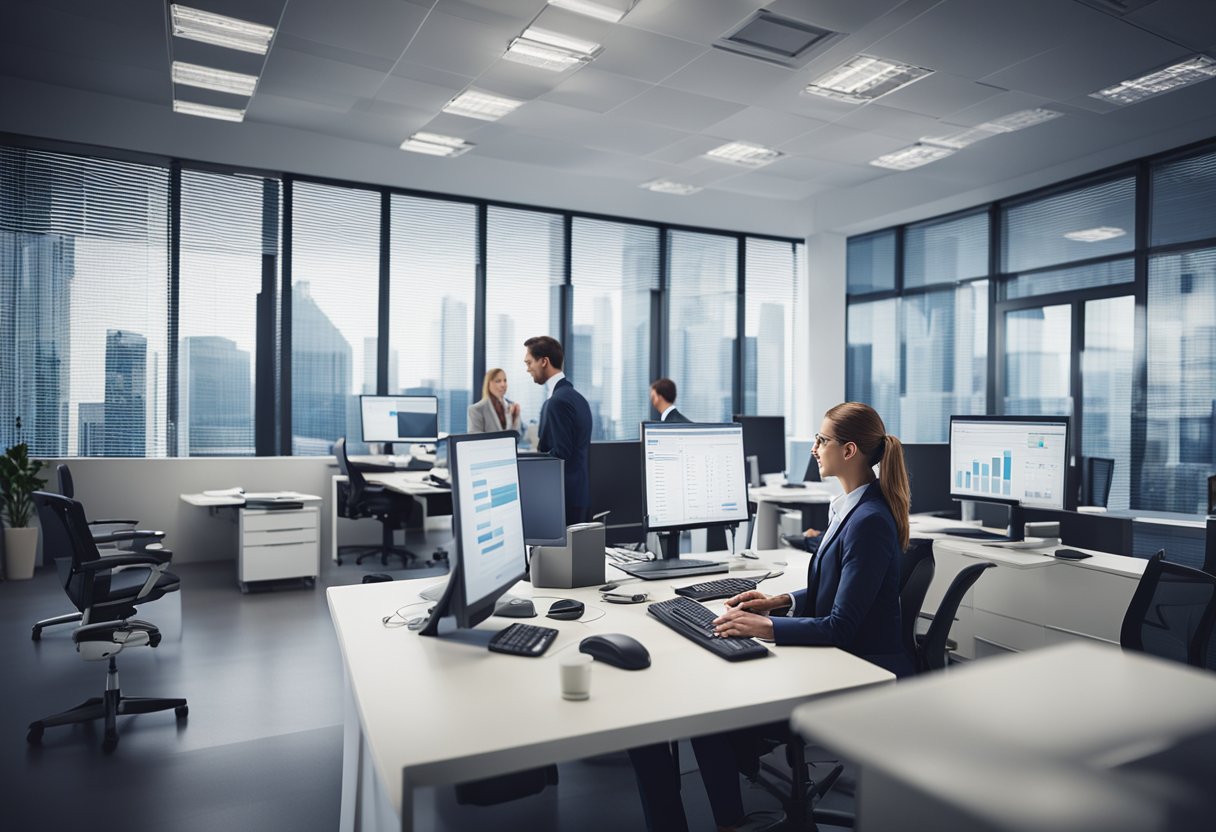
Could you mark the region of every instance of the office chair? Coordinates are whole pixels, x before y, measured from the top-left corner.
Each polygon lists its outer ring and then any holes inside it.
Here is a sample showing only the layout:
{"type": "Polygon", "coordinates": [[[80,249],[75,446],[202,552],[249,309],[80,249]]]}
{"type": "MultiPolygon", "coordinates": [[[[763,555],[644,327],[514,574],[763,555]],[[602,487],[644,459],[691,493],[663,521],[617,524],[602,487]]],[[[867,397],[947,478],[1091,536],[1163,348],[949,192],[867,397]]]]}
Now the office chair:
{"type": "Polygon", "coordinates": [[[1216,577],[1202,571],[1166,561],[1164,550],[1160,550],[1149,560],[1123,620],[1119,644],[1126,650],[1134,650],[1200,667],[1216,669],[1209,656],[1208,647],[1216,617],[1216,577]]]}
{"type": "Polygon", "coordinates": [[[957,574],[947,589],[935,613],[931,624],[925,634],[917,639],[917,661],[918,673],[944,669],[948,663],[948,636],[962,599],[985,570],[995,567],[995,562],[981,562],[966,567],[957,574]]]}
{"type": "MultiPolygon", "coordinates": [[[[393,534],[397,528],[404,529],[411,513],[417,509],[415,501],[407,495],[392,491],[383,486],[370,484],[359,470],[349,461],[344,436],[334,444],[334,451],[341,473],[347,477],[346,499],[338,504],[339,515],[351,519],[374,517],[382,523],[382,543],[377,547],[341,546],[338,551],[357,552],[356,564],[361,564],[364,559],[378,555],[382,565],[387,565],[389,556],[401,557],[407,568],[413,560],[420,560],[419,556],[404,547],[394,545],[393,534]]],[[[425,565],[430,565],[430,561],[424,561],[425,565]]],[[[339,556],[339,566],[343,562],[339,556]]]]}
{"type": "Polygon", "coordinates": [[[1112,483],[1115,464],[1115,460],[1110,458],[1088,457],[1086,461],[1086,486],[1088,490],[1085,496],[1085,505],[1107,508],[1112,483]]]}
{"type": "Polygon", "coordinates": [[[933,553],[933,540],[924,538],[912,538],[908,549],[902,554],[900,581],[901,641],[908,656],[912,658],[914,664],[918,665],[918,654],[916,640],[916,626],[926,594],[935,573],[935,561],[933,553]]]}
{"type": "Polygon", "coordinates": [[[173,709],[178,720],[189,714],[185,698],[124,697],[120,692],[116,656],[126,648],[140,646],[157,647],[162,637],[156,625],[133,618],[137,604],[152,601],[179,589],[179,577],[166,570],[171,555],[162,551],[129,552],[103,557],[94,541],[81,504],[56,493],[34,492],[33,498],[43,530],[53,529],[71,544],[71,566],[64,581],[65,592],[82,615],[82,625],[72,633],[78,651],[86,661],[109,660],[104,697],[94,697],[71,709],[33,722],[28,727],[27,742],[37,746],[48,727],[104,720],[103,750],[110,753],[117,745],[116,716],[173,709]]]}
{"type": "MultiPolygon", "coordinates": [[[[164,553],[168,551],[160,548],[159,543],[166,536],[163,531],[135,529],[138,521],[122,519],[88,520],[88,527],[103,556],[124,551],[144,551],[153,546],[164,553]]],[[[66,571],[71,569],[71,547],[66,537],[55,528],[44,529],[42,534],[44,555],[54,559],[61,583],[67,582],[66,571]]],[[[39,641],[44,628],[61,624],[81,622],[81,613],[76,611],[37,621],[32,627],[31,640],[39,641]]],[[[74,498],[74,485],[69,466],[61,463],[56,470],[61,494],[70,499],[74,498]]]]}

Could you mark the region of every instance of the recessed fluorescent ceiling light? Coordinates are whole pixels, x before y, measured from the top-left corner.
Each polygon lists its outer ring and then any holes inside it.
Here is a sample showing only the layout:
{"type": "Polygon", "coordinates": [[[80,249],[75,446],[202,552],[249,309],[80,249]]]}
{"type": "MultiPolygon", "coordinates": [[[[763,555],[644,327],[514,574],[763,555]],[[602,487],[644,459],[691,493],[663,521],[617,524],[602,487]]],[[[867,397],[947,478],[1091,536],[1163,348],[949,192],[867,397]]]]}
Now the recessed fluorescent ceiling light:
{"type": "Polygon", "coordinates": [[[497,96],[471,89],[458,95],[443,107],[443,111],[456,115],[488,121],[494,121],[510,113],[524,103],[518,100],[497,96]]]}
{"type": "Polygon", "coordinates": [[[173,104],[173,110],[179,113],[233,122],[242,122],[245,115],[245,110],[203,104],[194,102],[175,100],[173,104]]]}
{"type": "Polygon", "coordinates": [[[657,179],[642,184],[640,187],[658,193],[677,195],[689,195],[694,194],[702,190],[702,187],[674,182],[669,180],[661,179],[657,179]]]}
{"type": "Polygon", "coordinates": [[[600,44],[533,27],[524,31],[522,35],[512,41],[504,57],[508,60],[558,72],[590,62],[601,49],[600,44]]]}
{"type": "Polygon", "coordinates": [[[243,96],[252,96],[258,81],[256,76],[216,69],[182,62],[174,61],[172,65],[172,79],[175,84],[190,86],[243,96]]]}
{"type": "Polygon", "coordinates": [[[705,156],[714,160],[747,167],[759,167],[770,163],[783,155],[780,151],[745,142],[730,142],[707,152],[705,156]]]}
{"type": "Polygon", "coordinates": [[[1064,114],[1058,111],[1042,108],[1035,108],[1016,112],[979,125],[978,129],[986,130],[992,132],[1012,132],[1040,124],[1054,119],[1064,114]]]}
{"type": "Polygon", "coordinates": [[[218,46],[265,55],[275,31],[273,27],[267,26],[174,4],[171,8],[171,19],[173,35],[218,46]]]}
{"type": "Polygon", "coordinates": [[[946,157],[953,154],[955,149],[919,143],[880,157],[871,161],[870,165],[901,171],[915,168],[946,157]]]}
{"type": "Polygon", "coordinates": [[[1121,105],[1133,104],[1145,99],[1208,79],[1216,75],[1216,60],[1204,55],[1200,55],[1134,79],[1128,80],[1091,94],[1090,97],[1121,105]]]}
{"type": "Polygon", "coordinates": [[[402,150],[437,156],[452,157],[460,155],[476,145],[459,138],[427,132],[418,132],[409,137],[401,146],[402,150]]]}
{"type": "Polygon", "coordinates": [[[619,22],[633,7],[635,0],[615,0],[615,2],[596,2],[592,0],[548,0],[549,5],[553,5],[574,12],[613,23],[619,22]]]}
{"type": "Polygon", "coordinates": [[[932,73],[932,70],[860,54],[821,76],[804,89],[805,93],[856,103],[872,101],[909,84],[932,73]]]}
{"type": "Polygon", "coordinates": [[[1063,235],[1066,239],[1082,242],[1097,242],[1112,239],[1123,236],[1127,233],[1124,229],[1115,227],[1097,227],[1094,228],[1068,232],[1063,235]]]}

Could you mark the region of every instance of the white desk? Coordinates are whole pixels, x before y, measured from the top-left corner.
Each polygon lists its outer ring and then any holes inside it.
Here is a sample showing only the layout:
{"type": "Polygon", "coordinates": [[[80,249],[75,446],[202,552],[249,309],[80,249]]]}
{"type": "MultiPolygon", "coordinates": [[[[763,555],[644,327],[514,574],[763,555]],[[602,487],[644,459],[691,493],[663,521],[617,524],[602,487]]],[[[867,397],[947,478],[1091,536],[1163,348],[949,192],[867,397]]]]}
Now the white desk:
{"type": "MultiPolygon", "coordinates": [[[[889,682],[892,674],[835,648],[773,647],[774,657],[732,664],[691,643],[646,614],[646,605],[604,605],[595,588],[534,591],[541,617],[527,622],[557,628],[561,634],[543,658],[533,659],[489,653],[483,638],[512,622],[494,617],[481,625],[482,644],[424,637],[405,628],[385,629],[380,618],[418,599],[417,593],[434,579],[329,588],[328,601],[343,656],[347,685],[341,830],[414,829],[414,789],[467,781],[672,739],[786,719],[796,705],[833,692],[889,682]],[[560,698],[558,659],[588,634],[622,632],[636,637],[650,651],[652,667],[632,672],[597,663],[592,670],[591,699],[580,703],[560,698]],[[553,597],[574,597],[587,603],[586,621],[553,621],[542,616],[553,597]],[[401,705],[404,697],[425,707],[401,705]]],[[[789,561],[784,575],[761,585],[769,593],[788,591],[804,585],[808,555],[784,550],[770,553],[738,576],[762,575],[771,560],[789,561]]],[[[648,590],[655,601],[674,597],[673,587],[707,579],[697,577],[630,585],[648,590]]],[[[533,597],[530,584],[519,584],[512,593],[533,597]]],[[[424,612],[421,604],[405,611],[406,617],[424,612]]]]}
{"type": "Polygon", "coordinates": [[[1117,832],[1168,828],[1207,829],[1216,810],[1211,785],[1196,768],[1176,767],[1165,784],[1145,759],[1171,749],[1182,738],[1208,736],[1205,758],[1212,769],[1212,732],[1216,730],[1216,675],[1176,663],[1104,646],[1076,643],[1021,656],[1002,657],[961,671],[932,674],[845,698],[799,706],[791,719],[798,732],[859,764],[858,829],[949,829],[1054,832],[1117,832]],[[1166,815],[1181,799],[1196,798],[1202,807],[1199,825],[1166,815]]]}
{"type": "MultiPolygon", "coordinates": [[[[447,473],[443,468],[426,471],[362,472],[368,483],[381,485],[392,490],[412,497],[419,498],[424,510],[424,517],[430,516],[428,497],[444,495],[451,496],[451,489],[446,489],[426,482],[426,478],[432,473],[446,477],[447,473]]],[[[346,475],[337,474],[331,478],[330,501],[331,556],[336,563],[339,559],[338,542],[338,524],[339,486],[347,482],[346,475]]]]}
{"type": "Polygon", "coordinates": [[[787,488],[780,486],[750,487],[748,493],[749,500],[757,503],[757,512],[755,520],[757,526],[754,544],[756,549],[776,549],[779,545],[778,522],[778,510],[783,505],[826,505],[835,497],[842,493],[842,488],[833,477],[827,481],[818,483],[808,483],[802,488],[787,488]]]}

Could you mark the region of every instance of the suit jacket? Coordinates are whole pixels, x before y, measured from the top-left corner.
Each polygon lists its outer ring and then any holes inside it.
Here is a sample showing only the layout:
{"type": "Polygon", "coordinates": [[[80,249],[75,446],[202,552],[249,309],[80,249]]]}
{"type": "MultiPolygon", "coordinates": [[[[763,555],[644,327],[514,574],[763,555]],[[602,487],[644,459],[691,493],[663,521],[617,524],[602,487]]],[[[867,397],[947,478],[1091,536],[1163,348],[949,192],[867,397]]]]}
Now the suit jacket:
{"type": "Polygon", "coordinates": [[[912,657],[906,655],[901,642],[899,588],[900,555],[895,521],[876,481],[813,558],[808,573],[808,589],[793,592],[794,606],[787,617],[773,617],[774,638],[777,644],[832,645],[864,658],[901,676],[913,673],[912,657]]]}
{"type": "Polygon", "coordinates": [[[567,523],[580,522],[591,505],[588,457],[592,426],[591,412],[588,403],[568,379],[563,378],[555,386],[552,395],[541,409],[538,430],[538,450],[565,460],[565,490],[567,523]]]}
{"type": "Polygon", "coordinates": [[[491,401],[487,396],[468,407],[468,433],[472,434],[510,430],[520,433],[520,417],[510,420],[510,405],[504,402],[504,410],[510,423],[507,427],[503,427],[494,409],[491,401]]]}
{"type": "Polygon", "coordinates": [[[681,413],[678,409],[672,409],[662,421],[666,423],[692,423],[692,421],[681,413]]]}

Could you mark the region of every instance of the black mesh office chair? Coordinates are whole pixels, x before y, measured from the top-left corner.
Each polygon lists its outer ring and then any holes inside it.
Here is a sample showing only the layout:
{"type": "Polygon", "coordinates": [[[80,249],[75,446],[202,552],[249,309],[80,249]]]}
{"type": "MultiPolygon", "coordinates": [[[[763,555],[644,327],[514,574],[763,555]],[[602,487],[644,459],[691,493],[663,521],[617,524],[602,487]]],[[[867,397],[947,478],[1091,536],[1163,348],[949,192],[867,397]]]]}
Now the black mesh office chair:
{"type": "Polygon", "coordinates": [[[963,598],[986,569],[996,567],[994,562],[981,562],[966,567],[957,574],[945,592],[926,633],[917,639],[917,660],[918,672],[944,669],[948,663],[948,636],[957,612],[963,598]]]}
{"type": "Polygon", "coordinates": [[[1086,484],[1087,492],[1084,496],[1086,505],[1107,508],[1112,483],[1115,464],[1115,460],[1110,458],[1088,457],[1086,461],[1086,484]]]}
{"type": "MultiPolygon", "coordinates": [[[[88,520],[88,527],[96,544],[104,554],[113,554],[123,551],[144,551],[151,547],[167,553],[158,543],[166,536],[163,531],[135,529],[138,521],[125,519],[88,520]]],[[[49,529],[43,528],[42,537],[44,558],[53,558],[62,584],[67,581],[67,572],[71,567],[71,548],[66,536],[53,527],[49,529]]],[[[31,638],[36,641],[40,640],[43,628],[64,624],[74,624],[81,621],[81,612],[75,611],[37,621],[32,628],[31,638]]],[[[56,470],[61,495],[74,499],[74,483],[68,464],[59,464],[56,470]]]]}
{"type": "Polygon", "coordinates": [[[912,658],[914,665],[918,665],[916,637],[916,625],[929,587],[935,573],[935,561],[933,553],[933,543],[932,539],[912,538],[908,549],[902,555],[900,580],[901,638],[905,652],[912,658]]]}
{"type": "Polygon", "coordinates": [[[382,541],[380,546],[374,547],[340,546],[338,562],[342,563],[341,553],[357,554],[356,563],[361,564],[364,559],[378,555],[382,565],[387,565],[389,556],[400,557],[407,567],[412,561],[420,560],[419,556],[404,547],[395,545],[393,541],[394,530],[404,529],[413,512],[421,510],[411,497],[368,482],[359,469],[349,461],[344,437],[335,442],[334,451],[340,471],[347,479],[345,501],[339,500],[339,515],[351,519],[373,517],[382,523],[382,541]]]}
{"type": "Polygon", "coordinates": [[[126,648],[140,646],[157,647],[162,637],[156,625],[133,618],[137,604],[153,601],[180,588],[179,578],[167,570],[169,553],[162,551],[129,552],[103,557],[96,546],[80,503],[59,495],[35,491],[33,498],[43,530],[53,529],[70,543],[71,566],[64,581],[65,593],[82,614],[82,624],[72,634],[78,651],[86,661],[109,660],[104,696],[91,698],[75,708],[29,723],[27,742],[39,745],[45,728],[104,720],[103,751],[110,752],[117,746],[116,716],[173,709],[178,719],[188,716],[187,700],[180,698],[124,697],[120,691],[115,657],[126,648]]]}
{"type": "Polygon", "coordinates": [[[1165,561],[1165,550],[1160,550],[1149,560],[1123,620],[1119,642],[1124,649],[1139,651],[1200,667],[1216,668],[1211,662],[1208,649],[1216,616],[1216,577],[1203,571],[1165,561]]]}

